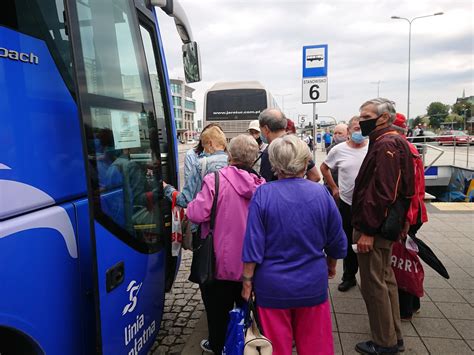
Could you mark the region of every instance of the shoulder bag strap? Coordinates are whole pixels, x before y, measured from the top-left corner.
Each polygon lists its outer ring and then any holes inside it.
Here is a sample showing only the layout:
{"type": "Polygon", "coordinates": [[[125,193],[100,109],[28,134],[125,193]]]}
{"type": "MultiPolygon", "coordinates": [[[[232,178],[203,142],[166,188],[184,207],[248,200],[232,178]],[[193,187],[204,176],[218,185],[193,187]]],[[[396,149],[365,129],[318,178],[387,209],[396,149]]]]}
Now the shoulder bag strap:
{"type": "Polygon", "coordinates": [[[261,334],[254,334],[258,336],[263,334],[262,328],[258,314],[256,309],[255,300],[251,297],[255,297],[252,294],[248,301],[247,306],[247,312],[246,316],[245,323],[246,328],[249,328],[253,322],[255,325],[255,329],[261,334]]]}
{"type": "Polygon", "coordinates": [[[253,163],[251,166],[253,168],[258,161],[262,158],[263,152],[262,150],[257,158],[253,163]]]}
{"type": "Polygon", "coordinates": [[[215,193],[211,210],[210,223],[210,232],[213,232],[215,224],[215,219],[217,204],[219,188],[219,171],[215,171],[214,173],[215,179],[215,193]]]}
{"type": "Polygon", "coordinates": [[[203,181],[205,174],[206,176],[207,163],[207,159],[206,157],[202,157],[201,160],[201,176],[203,181]]]}

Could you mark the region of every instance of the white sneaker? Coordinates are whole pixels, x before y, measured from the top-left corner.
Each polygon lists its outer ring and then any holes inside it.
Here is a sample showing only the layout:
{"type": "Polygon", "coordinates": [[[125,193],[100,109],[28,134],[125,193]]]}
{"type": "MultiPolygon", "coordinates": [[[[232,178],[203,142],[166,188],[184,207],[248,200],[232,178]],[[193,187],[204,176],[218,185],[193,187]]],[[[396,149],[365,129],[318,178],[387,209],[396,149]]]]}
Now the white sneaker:
{"type": "Polygon", "coordinates": [[[211,349],[210,344],[208,339],[204,339],[200,342],[200,346],[203,351],[204,352],[212,354],[214,354],[213,350],[211,349]]]}

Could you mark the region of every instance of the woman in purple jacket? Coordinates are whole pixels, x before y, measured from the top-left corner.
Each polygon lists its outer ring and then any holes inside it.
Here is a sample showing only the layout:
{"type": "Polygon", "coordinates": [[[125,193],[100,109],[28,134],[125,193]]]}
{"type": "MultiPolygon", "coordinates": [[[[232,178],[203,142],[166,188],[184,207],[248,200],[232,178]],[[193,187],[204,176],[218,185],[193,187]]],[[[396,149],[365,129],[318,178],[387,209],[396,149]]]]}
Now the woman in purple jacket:
{"type": "Polygon", "coordinates": [[[269,148],[269,160],[279,179],[259,187],[254,195],[250,206],[243,250],[244,272],[242,298],[249,299],[252,289],[255,293],[258,312],[265,335],[273,342],[273,355],[291,355],[293,335],[299,355],[334,354],[330,309],[328,298],[328,279],[335,276],[336,259],[344,258],[346,254],[347,242],[342,226],[340,215],[333,199],[323,185],[312,182],[303,178],[311,156],[308,146],[293,134],[273,140],[269,148]]]}
{"type": "MultiPolygon", "coordinates": [[[[257,157],[259,148],[254,138],[249,135],[239,135],[231,140],[228,146],[229,166],[219,170],[219,187],[216,212],[214,234],[214,246],[216,261],[216,280],[208,285],[201,285],[201,291],[207,315],[209,335],[209,340],[202,340],[201,346],[206,352],[210,349],[216,354],[222,354],[229,315],[229,311],[233,309],[235,303],[241,303],[242,278],[243,264],[241,257],[248,212],[250,201],[257,187],[266,182],[251,167],[257,157]]],[[[188,204],[186,214],[191,222],[201,224],[202,236],[207,236],[209,230],[210,214],[215,192],[215,179],[214,174],[208,174],[204,179],[202,189],[193,201],[188,204]]]]}

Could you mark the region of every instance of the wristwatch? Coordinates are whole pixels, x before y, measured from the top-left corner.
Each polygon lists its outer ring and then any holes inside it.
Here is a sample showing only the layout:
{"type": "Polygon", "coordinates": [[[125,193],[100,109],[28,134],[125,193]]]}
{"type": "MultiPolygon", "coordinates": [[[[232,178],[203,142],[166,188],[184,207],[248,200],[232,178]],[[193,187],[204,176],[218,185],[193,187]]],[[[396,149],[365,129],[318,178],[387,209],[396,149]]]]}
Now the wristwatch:
{"type": "Polygon", "coordinates": [[[242,280],[245,281],[251,282],[253,281],[253,277],[248,277],[244,275],[242,275],[242,280]]]}

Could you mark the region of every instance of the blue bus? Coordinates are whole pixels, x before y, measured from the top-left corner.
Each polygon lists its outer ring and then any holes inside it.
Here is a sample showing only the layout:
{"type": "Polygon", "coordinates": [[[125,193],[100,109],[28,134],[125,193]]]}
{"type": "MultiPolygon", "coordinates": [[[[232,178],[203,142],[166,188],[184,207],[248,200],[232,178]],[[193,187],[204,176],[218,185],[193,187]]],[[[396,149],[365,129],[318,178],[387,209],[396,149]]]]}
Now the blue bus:
{"type": "Polygon", "coordinates": [[[178,163],[172,103],[164,53],[159,31],[155,5],[173,17],[182,40],[186,79],[191,82],[200,80],[199,54],[183,10],[174,0],[1,0],[0,5],[0,354],[147,354],[158,332],[163,310],[165,290],[171,287],[178,263],[170,250],[171,215],[170,204],[163,199],[162,180],[178,185],[178,163]]]}

